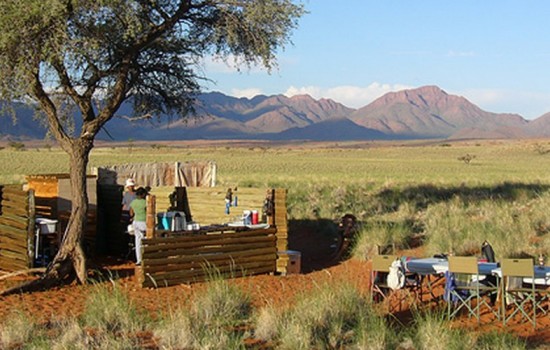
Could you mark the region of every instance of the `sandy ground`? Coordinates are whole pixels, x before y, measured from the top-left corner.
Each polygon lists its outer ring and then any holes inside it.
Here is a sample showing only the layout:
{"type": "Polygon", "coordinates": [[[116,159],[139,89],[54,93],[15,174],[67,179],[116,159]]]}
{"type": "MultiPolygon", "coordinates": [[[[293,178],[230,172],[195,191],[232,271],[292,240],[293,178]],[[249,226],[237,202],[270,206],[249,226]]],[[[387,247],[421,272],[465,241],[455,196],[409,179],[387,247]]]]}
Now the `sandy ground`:
{"type": "MultiPolygon", "coordinates": [[[[304,273],[285,276],[263,275],[234,279],[229,283],[235,283],[251,294],[254,306],[270,304],[282,307],[290,305],[294,302],[295,296],[325,282],[337,284],[344,282],[353,284],[361,291],[367,293],[370,279],[370,263],[353,259],[334,264],[327,264],[326,259],[328,242],[321,239],[310,232],[305,234],[294,242],[294,249],[299,248],[303,249],[302,269],[304,273]]],[[[90,290],[90,285],[80,285],[75,284],[50,290],[25,294],[0,297],[0,315],[2,319],[15,309],[26,312],[37,320],[48,320],[53,314],[57,317],[67,315],[77,316],[84,310],[84,301],[90,290]]],[[[110,259],[101,262],[104,268],[110,269],[115,276],[119,276],[117,283],[125,290],[139,307],[149,311],[153,316],[180,303],[184,303],[205,288],[205,283],[200,283],[156,289],[142,289],[136,282],[134,276],[134,266],[132,262],[110,259]]],[[[530,324],[524,324],[514,321],[506,327],[508,331],[530,340],[531,344],[550,344],[550,314],[539,318],[536,331],[530,324]]],[[[486,313],[479,327],[475,321],[464,317],[458,318],[453,325],[457,327],[464,327],[482,331],[502,330],[502,324],[486,313]]],[[[0,291],[23,281],[25,277],[17,277],[0,281],[0,291]]],[[[395,314],[405,322],[411,316],[406,306],[395,314]]],[[[429,299],[425,297],[424,302],[429,304],[429,299]]]]}

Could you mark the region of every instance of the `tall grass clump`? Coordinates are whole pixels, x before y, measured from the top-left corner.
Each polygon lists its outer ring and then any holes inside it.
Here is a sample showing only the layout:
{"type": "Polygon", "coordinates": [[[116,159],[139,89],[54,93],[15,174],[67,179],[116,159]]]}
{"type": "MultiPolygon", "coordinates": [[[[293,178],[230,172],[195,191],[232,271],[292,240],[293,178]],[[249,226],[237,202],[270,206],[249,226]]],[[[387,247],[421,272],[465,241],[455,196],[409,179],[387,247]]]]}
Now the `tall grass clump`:
{"type": "Polygon", "coordinates": [[[114,332],[106,332],[99,329],[93,329],[86,326],[76,318],[67,318],[54,323],[54,328],[52,331],[57,334],[51,336],[43,347],[37,347],[37,349],[66,350],[85,350],[89,349],[108,350],[117,350],[136,349],[140,348],[139,342],[134,334],[130,334],[114,332]]]}
{"type": "Polygon", "coordinates": [[[445,313],[441,311],[432,311],[425,313],[420,313],[415,316],[412,332],[412,337],[417,349],[429,350],[450,349],[472,349],[475,343],[471,337],[467,337],[459,330],[451,329],[445,313]]]}
{"type": "Polygon", "coordinates": [[[488,333],[479,334],[476,340],[476,344],[475,349],[482,350],[492,350],[496,349],[509,350],[522,350],[527,349],[526,342],[520,338],[508,333],[500,332],[490,332],[488,333]]]}
{"type": "Polygon", "coordinates": [[[427,237],[427,252],[431,254],[451,252],[460,255],[477,253],[482,242],[487,239],[492,245],[498,258],[525,256],[536,256],[540,254],[549,255],[550,237],[549,231],[550,223],[547,213],[550,206],[550,197],[547,193],[534,199],[522,199],[513,201],[497,200],[485,200],[477,202],[467,202],[457,197],[448,202],[440,203],[429,207],[424,216],[423,223],[427,237]]]}
{"type": "Polygon", "coordinates": [[[250,297],[239,288],[220,278],[217,278],[209,282],[204,292],[197,294],[188,307],[180,307],[166,315],[159,323],[154,334],[159,338],[159,342],[163,348],[170,349],[190,348],[199,349],[238,349],[244,347],[243,342],[247,334],[243,329],[251,317],[251,304],[250,297]]]}
{"type": "Polygon", "coordinates": [[[360,260],[366,260],[372,258],[373,255],[378,254],[379,246],[384,253],[385,248],[395,249],[406,249],[410,248],[409,244],[413,236],[418,233],[419,229],[418,227],[419,223],[415,213],[410,206],[405,203],[400,206],[399,210],[393,213],[385,215],[379,215],[364,222],[356,236],[352,250],[352,256],[360,260]]]}
{"type": "Polygon", "coordinates": [[[95,333],[99,336],[106,336],[110,335],[121,336],[133,334],[144,329],[149,321],[146,314],[139,311],[126,293],[116,284],[98,283],[93,286],[92,291],[86,302],[84,313],[81,317],[82,325],[95,330],[95,333]]]}
{"type": "MultiPolygon", "coordinates": [[[[294,307],[281,313],[277,321],[273,321],[273,316],[263,317],[264,323],[267,318],[270,324],[277,324],[276,334],[271,336],[278,349],[290,349],[294,350],[307,349],[333,349],[346,348],[383,349],[387,348],[388,329],[383,318],[374,312],[369,302],[352,286],[346,284],[338,286],[324,285],[301,297],[294,307]]],[[[265,329],[266,325],[257,325],[257,329],[265,329]]]]}
{"type": "Polygon", "coordinates": [[[19,348],[30,341],[34,337],[36,337],[36,332],[39,327],[37,325],[31,318],[21,311],[15,310],[10,313],[3,321],[0,325],[0,348],[3,349],[19,348]]]}
{"type": "Polygon", "coordinates": [[[494,332],[484,333],[455,328],[451,328],[451,322],[447,319],[446,314],[442,311],[435,310],[422,313],[415,314],[413,322],[409,328],[402,331],[400,335],[402,345],[408,344],[400,348],[410,348],[426,350],[437,350],[441,349],[456,350],[502,350],[507,349],[517,350],[526,349],[525,341],[520,338],[504,332],[494,332]]]}

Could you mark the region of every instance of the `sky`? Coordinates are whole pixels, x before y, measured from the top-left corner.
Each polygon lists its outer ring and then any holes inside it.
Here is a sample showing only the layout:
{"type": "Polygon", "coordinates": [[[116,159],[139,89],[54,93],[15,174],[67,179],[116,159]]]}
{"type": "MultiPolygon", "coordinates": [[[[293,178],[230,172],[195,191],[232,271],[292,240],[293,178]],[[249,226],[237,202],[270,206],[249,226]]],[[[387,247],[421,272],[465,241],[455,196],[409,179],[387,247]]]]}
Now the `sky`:
{"type": "Polygon", "coordinates": [[[238,71],[222,62],[209,59],[204,64],[204,74],[214,82],[205,87],[207,91],[219,91],[232,96],[249,98],[261,94],[268,95],[283,94],[288,96],[308,94],[317,99],[328,98],[352,108],[360,108],[388,92],[435,84],[448,93],[463,96],[486,111],[498,113],[516,113],[527,119],[534,119],[550,111],[550,0],[438,0],[304,0],[294,2],[303,4],[308,13],[303,16],[291,36],[292,43],[277,53],[278,67],[270,73],[259,67],[238,71]]]}

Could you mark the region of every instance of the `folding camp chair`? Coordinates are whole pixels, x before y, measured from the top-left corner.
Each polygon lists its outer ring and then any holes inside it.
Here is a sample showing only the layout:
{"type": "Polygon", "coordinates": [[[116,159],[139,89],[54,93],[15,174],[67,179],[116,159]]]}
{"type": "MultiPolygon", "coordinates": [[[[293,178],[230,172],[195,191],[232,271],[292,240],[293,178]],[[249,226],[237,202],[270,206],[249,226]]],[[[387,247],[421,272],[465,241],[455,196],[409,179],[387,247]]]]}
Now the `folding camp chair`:
{"type": "Polygon", "coordinates": [[[393,261],[397,259],[398,257],[394,255],[375,255],[372,260],[371,279],[371,297],[373,301],[382,301],[386,299],[391,289],[387,284],[387,276],[389,272],[389,269],[393,261]]]}
{"type": "Polygon", "coordinates": [[[504,259],[501,263],[501,268],[503,281],[502,316],[504,325],[517,314],[521,315],[521,319],[524,319],[532,323],[533,327],[536,327],[536,319],[537,309],[540,305],[537,301],[534,274],[534,265],[532,259],[504,259]],[[518,278],[521,282],[516,286],[511,284],[511,278],[518,278]],[[523,284],[523,278],[529,278],[532,283],[523,284]],[[512,310],[507,316],[507,305],[512,310]],[[531,305],[531,312],[529,312],[528,305],[531,305]]]}
{"type": "MultiPolygon", "coordinates": [[[[386,301],[390,296],[394,295],[398,298],[397,300],[399,308],[401,311],[403,302],[410,298],[412,304],[416,301],[416,291],[418,288],[417,280],[413,278],[404,271],[404,283],[402,288],[394,291],[388,284],[387,278],[390,271],[390,267],[394,261],[398,260],[400,258],[395,255],[375,255],[372,262],[371,279],[371,297],[373,301],[386,301]]],[[[390,304],[390,312],[394,310],[390,304]]]]}
{"type": "Polygon", "coordinates": [[[476,257],[449,257],[448,263],[449,269],[449,275],[457,281],[452,287],[447,290],[448,314],[449,319],[455,316],[463,309],[468,310],[468,317],[475,317],[478,323],[480,322],[480,311],[482,306],[486,306],[498,319],[498,309],[494,311],[492,305],[484,297],[495,295],[498,293],[498,285],[482,284],[481,281],[478,262],[476,257]]]}

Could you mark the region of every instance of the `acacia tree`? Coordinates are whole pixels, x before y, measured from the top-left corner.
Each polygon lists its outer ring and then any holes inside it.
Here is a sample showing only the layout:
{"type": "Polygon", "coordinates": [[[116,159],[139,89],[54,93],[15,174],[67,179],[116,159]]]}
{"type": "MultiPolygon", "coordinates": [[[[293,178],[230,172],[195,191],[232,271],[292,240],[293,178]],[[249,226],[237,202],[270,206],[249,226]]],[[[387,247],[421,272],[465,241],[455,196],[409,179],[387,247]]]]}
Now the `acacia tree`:
{"type": "Polygon", "coordinates": [[[200,90],[202,76],[199,62],[201,57],[209,55],[236,62],[236,66],[259,64],[270,70],[276,63],[276,51],[289,43],[291,31],[296,28],[298,19],[304,14],[303,5],[285,0],[4,0],[0,9],[0,99],[4,101],[28,101],[38,107],[38,117],[46,121],[50,132],[69,156],[72,206],[67,232],[61,247],[40,282],[40,286],[48,286],[61,280],[72,280],[76,277],[83,284],[86,280],[86,261],[81,244],[86,222],[88,199],[86,188],[86,171],[94,140],[97,134],[114,115],[123,102],[127,100],[133,104],[135,116],[157,116],[170,115],[188,116],[195,96],[200,90]],[[71,119],[79,117],[79,123],[71,119]]]}

